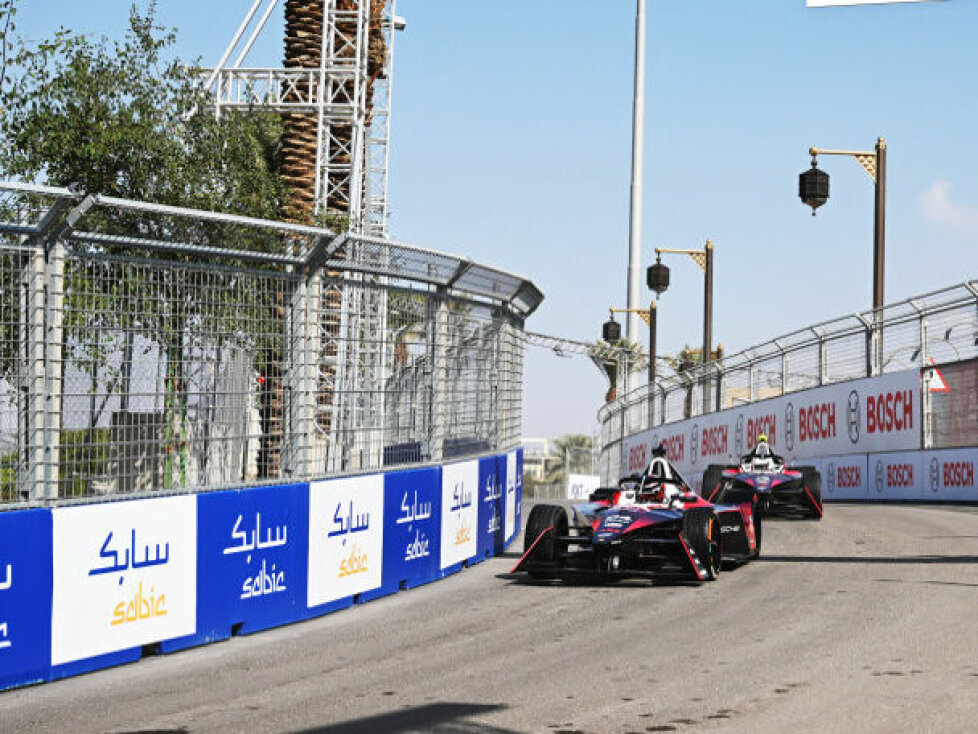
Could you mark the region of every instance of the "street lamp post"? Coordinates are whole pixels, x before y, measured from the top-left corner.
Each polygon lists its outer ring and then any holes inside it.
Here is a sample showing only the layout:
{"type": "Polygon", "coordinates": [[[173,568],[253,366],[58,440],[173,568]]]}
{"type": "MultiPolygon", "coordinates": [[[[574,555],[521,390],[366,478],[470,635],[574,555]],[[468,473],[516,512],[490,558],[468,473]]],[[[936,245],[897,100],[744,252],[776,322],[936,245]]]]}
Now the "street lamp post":
{"type": "Polygon", "coordinates": [[[703,398],[703,412],[709,412],[709,398],[710,380],[705,374],[711,358],[712,342],[713,284],[713,255],[714,247],[711,240],[707,240],[704,250],[661,248],[654,249],[659,259],[663,253],[686,254],[704,271],[704,306],[702,362],[704,369],[703,398]]]}
{"type": "MultiPolygon", "coordinates": [[[[629,225],[629,247],[627,293],[626,305],[628,309],[637,309],[639,304],[642,237],[643,163],[644,153],[645,74],[646,38],[646,0],[636,0],[636,13],[632,143],[629,225]]],[[[638,341],[638,329],[637,312],[631,311],[626,321],[626,339],[632,342],[638,341]]]]}
{"type": "Polygon", "coordinates": [[[814,217],[817,208],[823,205],[829,198],[829,175],[817,168],[817,156],[822,155],[841,155],[854,157],[874,181],[875,189],[873,284],[873,301],[875,342],[873,370],[881,370],[883,349],[882,330],[882,311],[884,303],[885,233],[886,165],[887,146],[883,137],[879,137],[873,151],[834,150],[811,147],[809,152],[812,157],[812,167],[799,175],[799,196],[803,203],[811,207],[814,217]]]}

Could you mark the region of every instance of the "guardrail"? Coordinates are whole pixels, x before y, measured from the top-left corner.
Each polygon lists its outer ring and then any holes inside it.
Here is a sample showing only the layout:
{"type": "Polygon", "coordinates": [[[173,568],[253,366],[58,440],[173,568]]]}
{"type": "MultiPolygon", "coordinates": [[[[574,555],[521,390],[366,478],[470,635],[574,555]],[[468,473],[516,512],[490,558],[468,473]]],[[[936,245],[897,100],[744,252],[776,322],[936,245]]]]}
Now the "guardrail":
{"type": "Polygon", "coordinates": [[[56,679],[139,659],[146,654],[170,652],[310,618],[439,579],[503,551],[521,527],[522,450],[443,466],[233,490],[16,510],[0,513],[0,689],[56,679]]]}
{"type": "Polygon", "coordinates": [[[77,193],[66,189],[0,181],[0,509],[300,481],[407,466],[432,465],[517,447],[522,419],[523,324],[543,298],[530,280],[459,257],[397,242],[310,227],[77,193]]]}
{"type": "MultiPolygon", "coordinates": [[[[614,481],[623,473],[622,444],[626,438],[654,428],[805,390],[910,369],[925,371],[936,365],[950,372],[965,364],[961,379],[974,386],[970,361],[978,356],[978,281],[971,281],[886,306],[880,313],[859,313],[806,327],[719,360],[659,379],[653,391],[645,385],[602,407],[597,415],[601,424],[601,449],[600,472],[604,483],[614,481]]],[[[918,448],[930,449],[978,444],[978,428],[968,433],[961,421],[950,420],[951,413],[975,402],[974,392],[964,386],[954,400],[925,390],[922,396],[922,438],[918,448]]]]}

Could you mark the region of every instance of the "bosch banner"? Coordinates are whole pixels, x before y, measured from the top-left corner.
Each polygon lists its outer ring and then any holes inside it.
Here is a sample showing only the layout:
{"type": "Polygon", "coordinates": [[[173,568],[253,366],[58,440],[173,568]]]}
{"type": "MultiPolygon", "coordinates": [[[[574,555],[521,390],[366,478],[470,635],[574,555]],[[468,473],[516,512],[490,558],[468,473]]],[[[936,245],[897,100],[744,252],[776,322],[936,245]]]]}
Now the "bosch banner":
{"type": "Polygon", "coordinates": [[[0,513],[0,690],[13,686],[42,681],[47,677],[50,666],[52,547],[52,523],[50,510],[39,509],[15,512],[0,513]]]}
{"type": "Polygon", "coordinates": [[[922,461],[922,481],[924,485],[923,498],[928,501],[973,502],[978,501],[978,489],[975,478],[975,470],[978,463],[978,448],[967,448],[925,452],[922,461]]]}
{"type": "Polygon", "coordinates": [[[372,475],[315,482],[310,484],[309,498],[308,573],[307,606],[313,607],[378,588],[381,584],[384,535],[384,475],[372,475]]]}
{"type": "Polygon", "coordinates": [[[435,467],[387,474],[385,478],[385,526],[383,572],[383,588],[395,591],[403,586],[407,588],[431,581],[440,577],[439,565],[441,498],[440,470],[435,467]]]}
{"type": "Polygon", "coordinates": [[[197,496],[181,496],[53,509],[53,603],[51,661],[56,665],[192,634],[196,628],[197,496]]]}
{"type": "Polygon", "coordinates": [[[752,404],[665,425],[622,439],[622,465],[624,474],[640,471],[650,462],[652,448],[663,443],[669,459],[681,472],[703,471],[709,464],[725,464],[734,461],[753,446],[758,436],[764,433],[774,448],[793,464],[826,456],[919,449],[921,445],[921,422],[920,375],[916,369],[801,391],[752,404]]]}
{"type": "Polygon", "coordinates": [[[305,609],[308,517],[306,510],[307,484],[296,484],[203,494],[199,496],[198,633],[210,640],[229,636],[232,627],[244,634],[293,621],[302,617],[305,609]]]}
{"type": "Polygon", "coordinates": [[[816,463],[821,475],[821,488],[823,500],[827,501],[840,500],[866,500],[869,495],[869,480],[867,458],[865,454],[826,456],[816,463]]]}
{"type": "Polygon", "coordinates": [[[869,498],[875,500],[898,501],[920,501],[924,496],[923,475],[921,471],[922,453],[918,451],[911,452],[895,452],[883,454],[871,454],[868,458],[869,479],[870,485],[869,498]]]}
{"type": "Polygon", "coordinates": [[[467,560],[476,555],[478,549],[477,529],[479,517],[479,464],[477,460],[444,466],[442,470],[441,527],[440,568],[443,570],[467,560]]]}

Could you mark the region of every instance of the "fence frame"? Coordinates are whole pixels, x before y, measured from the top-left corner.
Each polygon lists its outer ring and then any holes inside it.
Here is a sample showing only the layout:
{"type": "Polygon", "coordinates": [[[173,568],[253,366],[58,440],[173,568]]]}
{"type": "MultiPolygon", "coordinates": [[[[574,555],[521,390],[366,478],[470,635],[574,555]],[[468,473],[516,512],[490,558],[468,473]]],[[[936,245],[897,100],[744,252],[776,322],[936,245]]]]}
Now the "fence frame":
{"type": "MultiPolygon", "coordinates": [[[[741,404],[747,404],[805,389],[916,367],[923,371],[936,361],[936,365],[965,361],[978,355],[978,281],[972,280],[886,305],[878,314],[870,310],[809,325],[704,365],[698,364],[687,370],[658,378],[653,391],[645,384],[601,407],[597,415],[601,428],[601,475],[608,481],[619,476],[621,439],[647,429],[741,404]],[[772,361],[778,390],[762,394],[759,368],[772,361]],[[733,396],[729,377],[745,372],[744,396],[733,396]],[[850,342],[848,359],[833,359],[832,345],[844,345],[850,342]],[[677,396],[685,397],[683,411],[679,414],[666,403],[677,396]],[[698,397],[706,392],[694,388],[708,384],[711,398],[707,411],[698,397]],[[832,374],[833,365],[850,371],[832,374]],[[912,327],[912,335],[904,334],[905,327],[912,327]],[[805,351],[814,352],[814,357],[805,358],[805,351]]],[[[930,433],[930,392],[923,390],[924,449],[936,448],[930,433]]]]}
{"type": "MultiPolygon", "coordinates": [[[[450,308],[492,314],[483,351],[481,370],[499,369],[499,363],[522,366],[523,340],[510,338],[510,332],[522,333],[525,320],[539,307],[544,295],[526,278],[458,256],[382,238],[287,223],[83,193],[64,188],[0,180],[0,250],[17,271],[5,286],[18,291],[20,318],[17,375],[6,378],[23,395],[24,415],[17,418],[18,470],[16,480],[17,501],[0,505],[0,510],[98,500],[131,499],[141,494],[59,497],[65,353],[65,270],[68,259],[118,258],[103,251],[106,247],[142,255],[118,259],[129,263],[175,268],[175,257],[196,272],[248,272],[251,267],[282,283],[285,313],[281,323],[283,392],[293,396],[285,401],[281,439],[281,474],[249,485],[379,470],[374,464],[353,469],[333,462],[327,467],[316,466],[315,433],[317,385],[321,379],[317,350],[309,346],[321,336],[323,314],[318,311],[326,280],[340,282],[340,290],[379,293],[381,298],[397,292],[420,298],[435,306],[432,332],[433,386],[428,403],[432,429],[430,454],[403,467],[440,463],[444,458],[441,438],[446,435],[444,398],[450,380],[450,308]],[[278,253],[215,245],[202,241],[85,229],[86,221],[95,212],[122,212],[131,220],[163,220],[232,227],[265,233],[296,245],[278,253]]],[[[490,422],[492,445],[480,453],[504,451],[518,446],[521,403],[521,378],[505,385],[490,422]]],[[[377,368],[376,357],[364,357],[353,344],[345,366],[350,373],[377,368]],[[356,369],[349,360],[361,359],[356,369]]],[[[392,347],[385,314],[373,321],[375,349],[392,347]]],[[[368,416],[383,445],[385,406],[378,415],[368,416]]],[[[181,486],[168,491],[179,493],[226,488],[230,482],[212,486],[181,486]]],[[[347,302],[344,295],[343,313],[353,318],[360,302],[347,302]]],[[[343,390],[338,378],[334,390],[343,390]]]]}

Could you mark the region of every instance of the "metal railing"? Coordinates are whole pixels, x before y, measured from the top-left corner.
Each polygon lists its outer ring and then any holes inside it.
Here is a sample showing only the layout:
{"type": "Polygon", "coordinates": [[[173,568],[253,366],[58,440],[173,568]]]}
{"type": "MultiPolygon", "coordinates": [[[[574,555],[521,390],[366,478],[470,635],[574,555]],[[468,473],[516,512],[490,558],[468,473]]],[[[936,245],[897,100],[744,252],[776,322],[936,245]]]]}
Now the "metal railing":
{"type": "Polygon", "coordinates": [[[0,508],[36,503],[202,490],[267,482],[282,482],[450,460],[515,447],[520,440],[524,319],[542,302],[542,293],[526,279],[455,256],[390,241],[315,228],[76,193],[63,189],[0,181],[0,508]]]}
{"type": "MultiPolygon", "coordinates": [[[[658,379],[653,391],[645,384],[601,408],[597,414],[601,427],[601,477],[617,477],[620,473],[620,448],[622,439],[651,427],[808,388],[913,368],[924,368],[932,363],[958,363],[978,357],[978,281],[971,281],[886,306],[879,314],[869,311],[815,324],[754,346],[707,365],[701,365],[658,379]]],[[[925,448],[940,448],[934,437],[925,435],[925,448]]],[[[924,420],[925,431],[932,421],[924,420]]]]}

